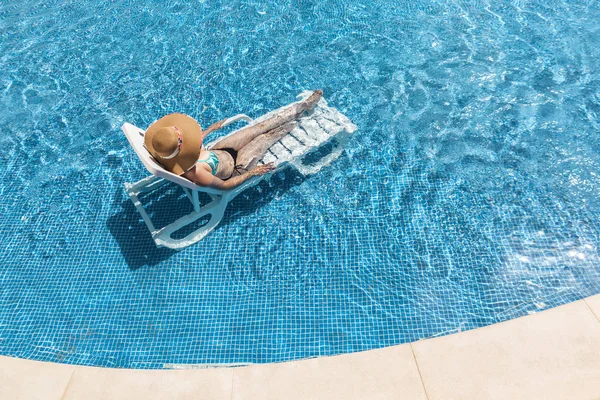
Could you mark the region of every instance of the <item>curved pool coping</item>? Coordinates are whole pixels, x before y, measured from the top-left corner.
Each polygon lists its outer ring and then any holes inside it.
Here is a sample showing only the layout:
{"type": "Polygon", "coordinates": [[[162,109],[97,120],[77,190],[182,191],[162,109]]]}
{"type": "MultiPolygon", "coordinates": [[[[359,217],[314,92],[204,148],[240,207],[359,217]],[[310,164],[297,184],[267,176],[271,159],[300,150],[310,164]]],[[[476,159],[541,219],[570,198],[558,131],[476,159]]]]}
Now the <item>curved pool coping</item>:
{"type": "Polygon", "coordinates": [[[194,368],[179,370],[140,370],[79,366],[36,361],[0,356],[0,398],[21,399],[198,399],[362,399],[529,399],[533,398],[556,399],[600,399],[600,294],[538,313],[461,333],[358,353],[271,364],[261,364],[228,368],[194,368]]]}

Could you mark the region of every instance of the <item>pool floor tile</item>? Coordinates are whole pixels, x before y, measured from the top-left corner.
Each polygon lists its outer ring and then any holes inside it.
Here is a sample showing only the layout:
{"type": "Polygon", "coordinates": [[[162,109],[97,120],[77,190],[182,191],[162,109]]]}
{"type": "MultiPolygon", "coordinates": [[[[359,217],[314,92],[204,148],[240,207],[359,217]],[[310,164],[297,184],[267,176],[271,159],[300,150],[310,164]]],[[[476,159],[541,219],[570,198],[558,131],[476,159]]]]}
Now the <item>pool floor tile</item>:
{"type": "Polygon", "coordinates": [[[193,370],[142,370],[83,367],[77,369],[69,383],[63,399],[68,400],[77,400],[81,399],[92,400],[117,400],[121,399],[128,400],[156,400],[160,399],[171,400],[196,399],[231,400],[232,375],[234,371],[230,368],[199,369],[193,370]]]}
{"type": "Polygon", "coordinates": [[[70,378],[74,372],[76,367],[68,365],[34,361],[10,357],[0,356],[0,399],[20,400],[31,399],[60,400],[64,393],[70,378]]]}
{"type": "Polygon", "coordinates": [[[414,400],[427,399],[413,355],[409,345],[402,345],[364,352],[331,357],[326,357],[276,364],[256,365],[234,369],[233,400],[299,399],[305,400],[312,399],[376,400],[381,399],[414,400]]]}
{"type": "Polygon", "coordinates": [[[418,365],[430,400],[472,399],[476,400],[493,399],[600,399],[600,324],[583,300],[577,301],[545,312],[454,335],[412,343],[418,365]]]}

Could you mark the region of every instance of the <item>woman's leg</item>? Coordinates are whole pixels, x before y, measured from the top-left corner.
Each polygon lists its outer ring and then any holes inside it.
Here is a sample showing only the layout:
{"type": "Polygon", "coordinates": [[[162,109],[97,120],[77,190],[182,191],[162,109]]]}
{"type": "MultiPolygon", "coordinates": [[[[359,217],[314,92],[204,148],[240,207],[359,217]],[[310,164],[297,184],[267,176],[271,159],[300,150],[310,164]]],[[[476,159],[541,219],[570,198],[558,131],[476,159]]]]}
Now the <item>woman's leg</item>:
{"type": "Polygon", "coordinates": [[[236,176],[252,169],[255,168],[258,162],[264,155],[271,146],[297,127],[297,122],[291,121],[264,134],[258,136],[239,151],[235,162],[236,164],[233,176],[236,176]]]}
{"type": "Polygon", "coordinates": [[[231,149],[238,151],[248,144],[260,135],[270,131],[286,123],[297,119],[301,113],[314,107],[322,95],[322,90],[316,90],[313,94],[303,101],[285,109],[281,113],[270,118],[258,124],[245,128],[241,129],[233,135],[227,137],[221,140],[214,145],[210,150],[231,149]]]}

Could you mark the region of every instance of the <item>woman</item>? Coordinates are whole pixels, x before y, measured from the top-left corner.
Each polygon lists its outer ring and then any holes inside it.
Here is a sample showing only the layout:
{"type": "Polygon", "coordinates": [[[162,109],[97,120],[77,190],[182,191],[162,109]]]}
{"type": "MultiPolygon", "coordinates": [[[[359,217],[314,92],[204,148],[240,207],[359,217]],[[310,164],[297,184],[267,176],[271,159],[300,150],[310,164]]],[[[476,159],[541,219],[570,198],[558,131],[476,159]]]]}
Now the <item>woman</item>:
{"type": "Polygon", "coordinates": [[[296,119],[305,111],[313,108],[322,95],[322,90],[317,90],[306,99],[287,108],[280,113],[258,124],[241,129],[234,134],[218,141],[209,151],[202,146],[203,139],[210,133],[221,128],[225,120],[217,122],[204,131],[194,119],[184,114],[170,114],[153,123],[147,130],[144,137],[145,146],[155,159],[166,169],[176,174],[181,175],[198,185],[224,190],[235,188],[254,176],[264,175],[276,168],[272,163],[257,166],[257,162],[262,158],[268,148],[283,137],[297,126],[296,119]]]}

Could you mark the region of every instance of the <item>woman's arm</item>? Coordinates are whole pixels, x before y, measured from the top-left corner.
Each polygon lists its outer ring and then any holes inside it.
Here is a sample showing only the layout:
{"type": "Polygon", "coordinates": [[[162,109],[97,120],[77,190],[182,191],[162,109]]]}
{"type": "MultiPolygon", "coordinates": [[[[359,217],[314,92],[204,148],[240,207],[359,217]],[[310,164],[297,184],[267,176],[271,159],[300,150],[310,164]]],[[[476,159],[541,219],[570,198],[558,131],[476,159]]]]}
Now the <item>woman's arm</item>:
{"type": "Polygon", "coordinates": [[[221,128],[222,128],[223,124],[227,119],[226,119],[219,121],[210,125],[207,129],[202,131],[201,138],[203,142],[205,138],[208,134],[209,134],[221,128]]]}
{"type": "Polygon", "coordinates": [[[196,167],[194,171],[190,170],[183,176],[200,186],[204,186],[222,190],[230,190],[242,184],[253,177],[263,175],[275,169],[275,167],[271,162],[257,167],[243,174],[226,180],[222,180],[212,174],[205,169],[196,167]]]}

